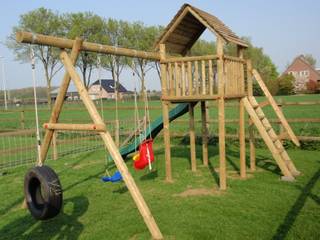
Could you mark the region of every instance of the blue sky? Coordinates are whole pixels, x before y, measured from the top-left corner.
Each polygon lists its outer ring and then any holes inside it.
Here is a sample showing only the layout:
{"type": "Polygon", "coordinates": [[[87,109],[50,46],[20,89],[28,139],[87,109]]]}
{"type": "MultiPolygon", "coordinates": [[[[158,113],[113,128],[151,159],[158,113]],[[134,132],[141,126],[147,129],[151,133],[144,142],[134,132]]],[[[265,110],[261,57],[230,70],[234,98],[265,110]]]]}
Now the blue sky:
{"type": "MultiPolygon", "coordinates": [[[[315,57],[320,68],[320,29],[319,25],[320,19],[320,1],[308,0],[301,1],[295,0],[284,0],[278,1],[274,0],[262,1],[244,0],[240,1],[232,0],[204,0],[200,1],[189,1],[190,4],[216,15],[239,36],[249,36],[255,46],[263,47],[266,54],[271,57],[280,72],[284,70],[285,66],[296,56],[300,54],[309,53],[315,57]]],[[[148,25],[166,25],[185,1],[175,0],[150,1],[144,0],[121,0],[116,1],[112,0],[105,1],[93,0],[88,1],[80,0],[76,1],[48,0],[21,1],[13,0],[2,3],[0,11],[0,42],[3,42],[10,33],[13,26],[17,25],[20,15],[39,7],[44,7],[61,12],[68,12],[91,11],[101,16],[132,21],[141,21],[148,25]]],[[[30,86],[32,85],[30,65],[14,62],[14,55],[0,43],[0,55],[5,57],[5,68],[7,85],[10,89],[30,86]]],[[[146,85],[150,89],[159,89],[159,82],[151,73],[146,85]]],[[[133,88],[133,82],[128,72],[123,75],[123,82],[126,87],[133,88]]],[[[39,85],[45,85],[39,65],[37,79],[39,85]]],[[[59,83],[61,74],[54,79],[54,86],[59,83]]],[[[104,78],[110,75],[104,72],[104,78]]]]}

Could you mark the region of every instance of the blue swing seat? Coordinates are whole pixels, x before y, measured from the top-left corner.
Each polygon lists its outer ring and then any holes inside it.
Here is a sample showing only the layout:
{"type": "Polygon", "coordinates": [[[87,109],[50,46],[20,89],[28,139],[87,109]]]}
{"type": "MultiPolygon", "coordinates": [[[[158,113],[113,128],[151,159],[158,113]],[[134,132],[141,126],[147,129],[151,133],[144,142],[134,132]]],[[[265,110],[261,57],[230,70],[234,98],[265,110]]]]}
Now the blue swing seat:
{"type": "Polygon", "coordinates": [[[102,181],[107,182],[111,182],[113,183],[121,181],[123,179],[121,173],[118,171],[116,171],[111,177],[105,176],[106,177],[102,177],[102,181]]]}

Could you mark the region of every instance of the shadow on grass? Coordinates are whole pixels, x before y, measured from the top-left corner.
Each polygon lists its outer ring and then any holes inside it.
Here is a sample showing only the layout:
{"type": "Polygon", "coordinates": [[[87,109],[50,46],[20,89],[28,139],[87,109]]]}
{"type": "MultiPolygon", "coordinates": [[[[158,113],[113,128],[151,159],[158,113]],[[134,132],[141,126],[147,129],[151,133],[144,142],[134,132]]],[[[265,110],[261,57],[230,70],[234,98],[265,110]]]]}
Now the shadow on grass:
{"type": "Polygon", "coordinates": [[[288,213],[287,214],[283,222],[278,228],[275,234],[272,239],[275,240],[280,240],[285,239],[289,231],[293,225],[295,221],[303,207],[308,197],[309,197],[314,200],[318,204],[320,204],[320,198],[317,196],[311,193],[312,188],[313,188],[316,183],[320,178],[320,168],[311,178],[307,184],[301,189],[301,193],[298,197],[288,213]]]}
{"type": "Polygon", "coordinates": [[[21,197],[17,199],[16,200],[5,207],[4,209],[0,210],[0,216],[3,215],[5,215],[7,213],[13,208],[20,204],[22,204],[22,203],[24,199],[24,197],[21,197]]]}
{"type": "Polygon", "coordinates": [[[158,176],[158,170],[149,171],[148,169],[148,172],[144,175],[140,177],[140,180],[143,181],[153,180],[157,178],[158,176]]]}
{"type": "Polygon", "coordinates": [[[1,227],[0,233],[1,239],[5,240],[18,239],[53,239],[51,238],[59,239],[71,239],[69,240],[77,239],[83,230],[84,228],[83,224],[79,222],[79,218],[87,211],[89,204],[87,197],[81,196],[71,198],[64,200],[64,205],[72,204],[73,206],[71,214],[60,213],[56,218],[46,221],[38,221],[32,218],[33,217],[29,214],[21,218],[15,220],[9,223],[2,228],[1,227]]]}

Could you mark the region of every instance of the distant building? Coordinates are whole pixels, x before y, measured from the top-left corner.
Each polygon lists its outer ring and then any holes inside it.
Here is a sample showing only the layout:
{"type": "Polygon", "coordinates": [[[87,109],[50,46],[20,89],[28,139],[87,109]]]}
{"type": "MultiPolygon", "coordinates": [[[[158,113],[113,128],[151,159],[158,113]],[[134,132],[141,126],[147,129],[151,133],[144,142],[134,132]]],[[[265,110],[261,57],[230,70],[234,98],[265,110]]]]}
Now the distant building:
{"type": "MultiPolygon", "coordinates": [[[[101,89],[100,86],[100,81],[98,80],[93,83],[89,88],[88,91],[90,96],[93,100],[102,98],[103,99],[115,99],[115,81],[111,79],[102,79],[101,82],[101,89]]],[[[120,83],[118,87],[119,94],[119,98],[122,99],[125,95],[129,95],[133,93],[129,91],[122,85],[120,83]]]]}
{"type": "MultiPolygon", "coordinates": [[[[79,93],[78,92],[75,86],[70,84],[68,90],[66,94],[65,100],[71,101],[75,101],[80,99],[79,93]]],[[[52,101],[55,101],[59,92],[60,88],[56,88],[56,89],[51,91],[51,97],[52,101]]]]}
{"type": "Polygon", "coordinates": [[[285,71],[283,74],[291,74],[295,79],[294,90],[296,93],[309,91],[312,90],[316,91],[315,90],[319,89],[320,83],[320,71],[315,69],[304,57],[305,56],[301,55],[297,57],[296,57],[291,64],[285,71]]]}

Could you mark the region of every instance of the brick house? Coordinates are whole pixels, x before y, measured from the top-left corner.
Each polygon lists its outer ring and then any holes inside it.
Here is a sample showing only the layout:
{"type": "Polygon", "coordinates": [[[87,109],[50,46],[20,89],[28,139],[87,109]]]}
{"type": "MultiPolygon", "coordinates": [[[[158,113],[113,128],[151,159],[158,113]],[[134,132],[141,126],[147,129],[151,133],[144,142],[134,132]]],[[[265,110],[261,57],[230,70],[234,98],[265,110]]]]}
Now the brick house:
{"type": "Polygon", "coordinates": [[[295,79],[294,90],[296,93],[310,91],[319,89],[320,83],[320,72],[318,71],[311,65],[309,63],[304,57],[305,56],[301,55],[297,57],[296,57],[291,64],[284,72],[283,74],[289,74],[293,75],[295,79]]]}
{"type": "MultiPolygon", "coordinates": [[[[111,79],[101,79],[101,86],[102,88],[100,90],[100,84],[99,80],[96,81],[92,84],[91,85],[88,90],[90,96],[93,100],[102,98],[105,99],[115,99],[115,81],[111,79]]],[[[131,93],[131,92],[126,89],[123,85],[119,84],[118,90],[119,92],[119,98],[122,99],[123,99],[124,95],[127,95],[131,93]]]]}

